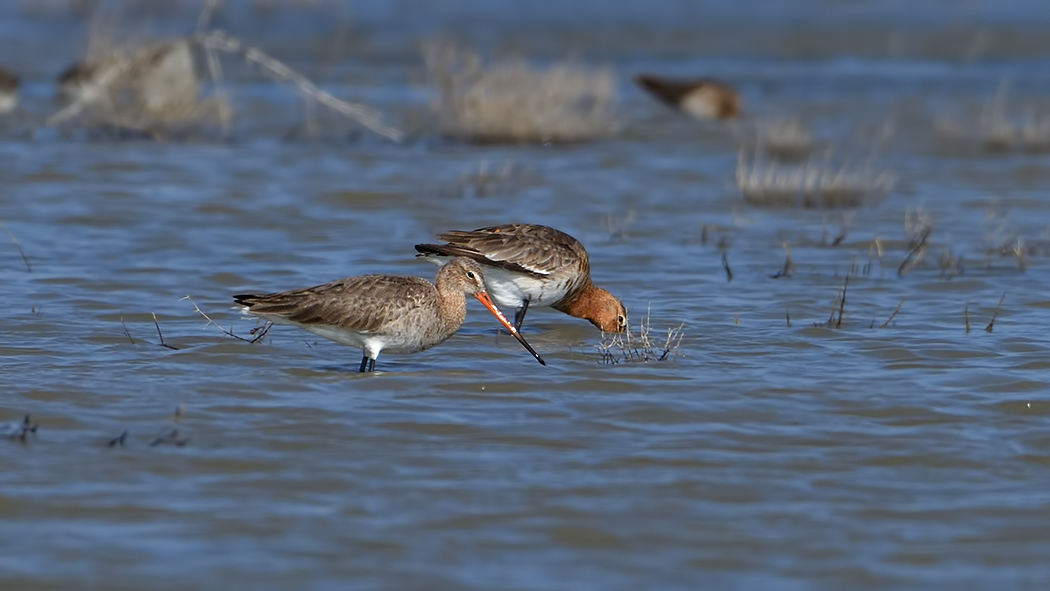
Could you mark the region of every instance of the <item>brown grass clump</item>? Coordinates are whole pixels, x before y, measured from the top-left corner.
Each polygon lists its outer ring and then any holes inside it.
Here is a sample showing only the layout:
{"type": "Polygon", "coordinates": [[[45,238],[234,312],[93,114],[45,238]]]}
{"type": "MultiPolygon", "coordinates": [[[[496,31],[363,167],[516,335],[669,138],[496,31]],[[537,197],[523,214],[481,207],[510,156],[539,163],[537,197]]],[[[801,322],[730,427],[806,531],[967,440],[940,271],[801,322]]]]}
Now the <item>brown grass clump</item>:
{"type": "Polygon", "coordinates": [[[307,106],[320,105],[396,142],[404,138],[401,132],[382,123],[380,115],[365,105],[347,102],[324,91],[303,75],[263,52],[219,30],[206,30],[210,17],[219,4],[218,0],[208,0],[198,20],[198,35],[166,41],[136,41],[129,35],[120,35],[116,23],[103,14],[92,24],[86,59],[68,70],[60,79],[60,91],[70,104],[47,120],[51,126],[78,119],[89,127],[136,131],[163,140],[174,134],[191,135],[219,127],[224,133],[229,130],[233,113],[227,100],[219,54],[232,55],[259,69],[270,78],[294,88],[307,106]],[[197,67],[198,53],[202,54],[211,84],[210,95],[202,95],[202,80],[197,67]]]}
{"type": "Polygon", "coordinates": [[[673,328],[669,328],[661,343],[659,336],[652,335],[648,310],[645,319],[635,329],[630,327],[623,333],[604,333],[598,348],[600,356],[599,364],[613,364],[639,362],[643,363],[663,361],[676,358],[684,335],[683,328],[685,323],[673,328]]]}
{"type": "Polygon", "coordinates": [[[78,117],[88,127],[102,126],[141,132],[157,138],[216,125],[228,107],[222,97],[205,97],[201,95],[201,82],[196,67],[194,45],[190,39],[176,39],[167,41],[156,41],[138,45],[132,43],[119,47],[107,40],[106,49],[96,49],[100,44],[97,40],[92,42],[86,59],[69,70],[60,82],[60,91],[70,104],[51,118],[50,123],[55,124],[78,117]]]}
{"type": "Polygon", "coordinates": [[[476,53],[437,43],[423,48],[429,74],[438,92],[435,108],[441,130],[445,135],[482,143],[580,142],[609,134],[617,128],[613,118],[616,88],[614,75],[608,70],[592,70],[577,66],[557,65],[542,70],[519,61],[484,64],[476,53]]]}
{"type": "Polygon", "coordinates": [[[745,201],[751,205],[770,208],[836,209],[843,208],[853,208],[880,203],[894,186],[895,178],[887,172],[875,173],[867,169],[834,168],[829,164],[816,164],[811,162],[801,166],[785,166],[758,159],[749,163],[742,152],[738,159],[736,173],[737,184],[745,201]]]}

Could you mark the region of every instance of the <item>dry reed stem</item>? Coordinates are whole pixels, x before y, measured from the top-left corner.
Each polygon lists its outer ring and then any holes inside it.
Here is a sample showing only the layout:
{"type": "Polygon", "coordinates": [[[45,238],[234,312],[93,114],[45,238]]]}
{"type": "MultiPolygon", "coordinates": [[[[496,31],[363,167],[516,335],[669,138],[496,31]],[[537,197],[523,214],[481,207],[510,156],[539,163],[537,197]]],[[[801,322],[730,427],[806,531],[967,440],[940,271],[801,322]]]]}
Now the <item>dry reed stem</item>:
{"type": "Polygon", "coordinates": [[[130,334],[130,332],[125,323],[123,315],[121,315],[120,321],[125,335],[133,345],[137,343],[130,334]]]}
{"type": "Polygon", "coordinates": [[[907,273],[919,263],[925,254],[925,250],[926,243],[933,229],[928,227],[920,235],[918,242],[909,253],[898,269],[898,276],[903,276],[907,273]]]}
{"type": "Polygon", "coordinates": [[[264,72],[279,81],[288,82],[295,86],[301,94],[355,121],[377,134],[399,143],[405,137],[402,132],[381,122],[378,113],[365,105],[347,102],[337,98],[318,87],[306,77],[279,61],[259,50],[245,45],[242,41],[216,29],[208,33],[195,35],[192,39],[201,46],[237,55],[262,67],[264,72]]]}
{"type": "Polygon", "coordinates": [[[838,313],[838,317],[835,326],[836,329],[841,328],[846,300],[848,286],[849,274],[847,274],[845,278],[840,299],[838,313]]]}
{"type": "Polygon", "coordinates": [[[964,320],[965,324],[966,334],[970,334],[970,326],[968,310],[968,304],[966,304],[964,308],[964,320]]]}
{"type": "Polygon", "coordinates": [[[986,332],[991,333],[993,332],[995,322],[1001,310],[1002,305],[1005,298],[1006,293],[1004,292],[999,301],[991,319],[989,323],[985,328],[986,332]]]}
{"type": "Polygon", "coordinates": [[[782,241],[782,246],[786,254],[786,259],[784,265],[778,272],[770,277],[776,279],[779,278],[789,278],[793,272],[795,265],[793,258],[792,252],[789,245],[786,241],[782,241]]]}
{"type": "Polygon", "coordinates": [[[1023,245],[1023,237],[1018,236],[1015,246],[1011,249],[1018,263],[1019,270],[1023,272],[1027,270],[1027,262],[1025,258],[1025,253],[1023,245]]]}
{"type": "Polygon", "coordinates": [[[253,328],[249,333],[254,336],[249,339],[236,334],[232,330],[228,330],[224,328],[212,319],[204,312],[199,307],[192,299],[189,295],[179,299],[189,301],[194,308],[196,312],[206,319],[207,323],[204,328],[213,325],[226,335],[237,339],[246,342],[253,344],[261,341],[268,333],[274,323],[267,321],[261,329],[258,327],[253,328]]]}
{"type": "Polygon", "coordinates": [[[160,343],[159,342],[160,346],[168,348],[172,350],[178,350],[178,348],[168,344],[165,342],[159,324],[157,317],[155,313],[151,313],[152,315],[160,343]]]}
{"type": "Polygon", "coordinates": [[[726,253],[723,252],[721,262],[726,274],[727,283],[732,281],[734,277],[733,273],[729,264],[726,253]]]}
{"type": "Polygon", "coordinates": [[[126,429],[121,435],[108,441],[107,447],[124,447],[125,442],[129,433],[126,429]]]}
{"type": "Polygon", "coordinates": [[[890,316],[880,327],[880,329],[885,329],[894,319],[898,314],[902,308],[907,296],[904,296],[894,311],[890,316]]]}
{"type": "Polygon", "coordinates": [[[32,272],[32,268],[30,264],[23,248],[20,242],[10,230],[4,224],[0,223],[0,227],[5,231],[19,252],[25,265],[27,272],[32,272]]]}

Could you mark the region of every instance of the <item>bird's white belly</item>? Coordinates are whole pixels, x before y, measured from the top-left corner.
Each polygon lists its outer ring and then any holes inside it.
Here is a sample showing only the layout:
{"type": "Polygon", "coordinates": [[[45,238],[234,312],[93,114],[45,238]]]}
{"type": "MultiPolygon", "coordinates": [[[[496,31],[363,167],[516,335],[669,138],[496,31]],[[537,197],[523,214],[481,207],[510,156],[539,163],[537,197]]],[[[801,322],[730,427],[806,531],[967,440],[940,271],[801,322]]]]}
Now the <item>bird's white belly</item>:
{"type": "MultiPolygon", "coordinates": [[[[570,286],[567,282],[558,283],[550,278],[509,271],[482,263],[484,270],[486,288],[499,308],[512,311],[522,307],[525,301],[529,301],[530,308],[537,307],[549,307],[561,301],[568,293],[570,286]]],[[[426,261],[440,266],[448,262],[450,257],[439,255],[421,257],[426,261]]]]}
{"type": "Polygon", "coordinates": [[[564,284],[560,285],[552,279],[511,272],[495,267],[485,267],[485,283],[489,293],[498,306],[511,310],[515,310],[523,306],[524,302],[528,301],[530,307],[549,307],[564,298],[568,291],[568,286],[564,284]]]}
{"type": "Polygon", "coordinates": [[[14,92],[0,92],[0,114],[5,114],[14,111],[18,103],[18,95],[14,92]]]}
{"type": "Polygon", "coordinates": [[[698,89],[687,96],[680,106],[681,110],[698,119],[714,119],[718,117],[719,107],[717,99],[710,90],[698,89]]]}

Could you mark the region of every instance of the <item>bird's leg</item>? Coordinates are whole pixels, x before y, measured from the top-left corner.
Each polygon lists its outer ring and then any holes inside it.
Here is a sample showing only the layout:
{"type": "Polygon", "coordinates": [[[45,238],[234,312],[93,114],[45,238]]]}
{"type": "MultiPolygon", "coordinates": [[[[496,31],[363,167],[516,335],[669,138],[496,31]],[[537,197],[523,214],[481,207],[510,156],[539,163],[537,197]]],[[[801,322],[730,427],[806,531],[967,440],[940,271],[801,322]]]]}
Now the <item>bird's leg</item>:
{"type": "Polygon", "coordinates": [[[370,370],[367,369],[369,361],[369,357],[366,351],[363,355],[362,361],[359,370],[359,374],[370,370]]]}
{"type": "Polygon", "coordinates": [[[525,300],[521,308],[518,309],[515,314],[514,325],[516,330],[521,331],[521,327],[522,325],[529,306],[529,300],[525,300]]]}
{"type": "Polygon", "coordinates": [[[374,372],[375,370],[376,358],[372,358],[369,360],[367,372],[374,372]]]}

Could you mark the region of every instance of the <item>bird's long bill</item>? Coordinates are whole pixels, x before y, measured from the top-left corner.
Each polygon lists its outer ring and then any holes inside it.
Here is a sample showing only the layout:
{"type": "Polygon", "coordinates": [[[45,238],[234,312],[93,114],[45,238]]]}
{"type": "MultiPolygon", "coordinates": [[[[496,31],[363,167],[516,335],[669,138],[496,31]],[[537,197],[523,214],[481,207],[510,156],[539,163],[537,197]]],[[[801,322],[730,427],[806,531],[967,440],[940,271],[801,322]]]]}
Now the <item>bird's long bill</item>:
{"type": "Polygon", "coordinates": [[[506,318],[496,306],[487,292],[481,292],[474,295],[501,323],[536,359],[540,364],[546,366],[545,362],[533,348],[506,318]]]}

